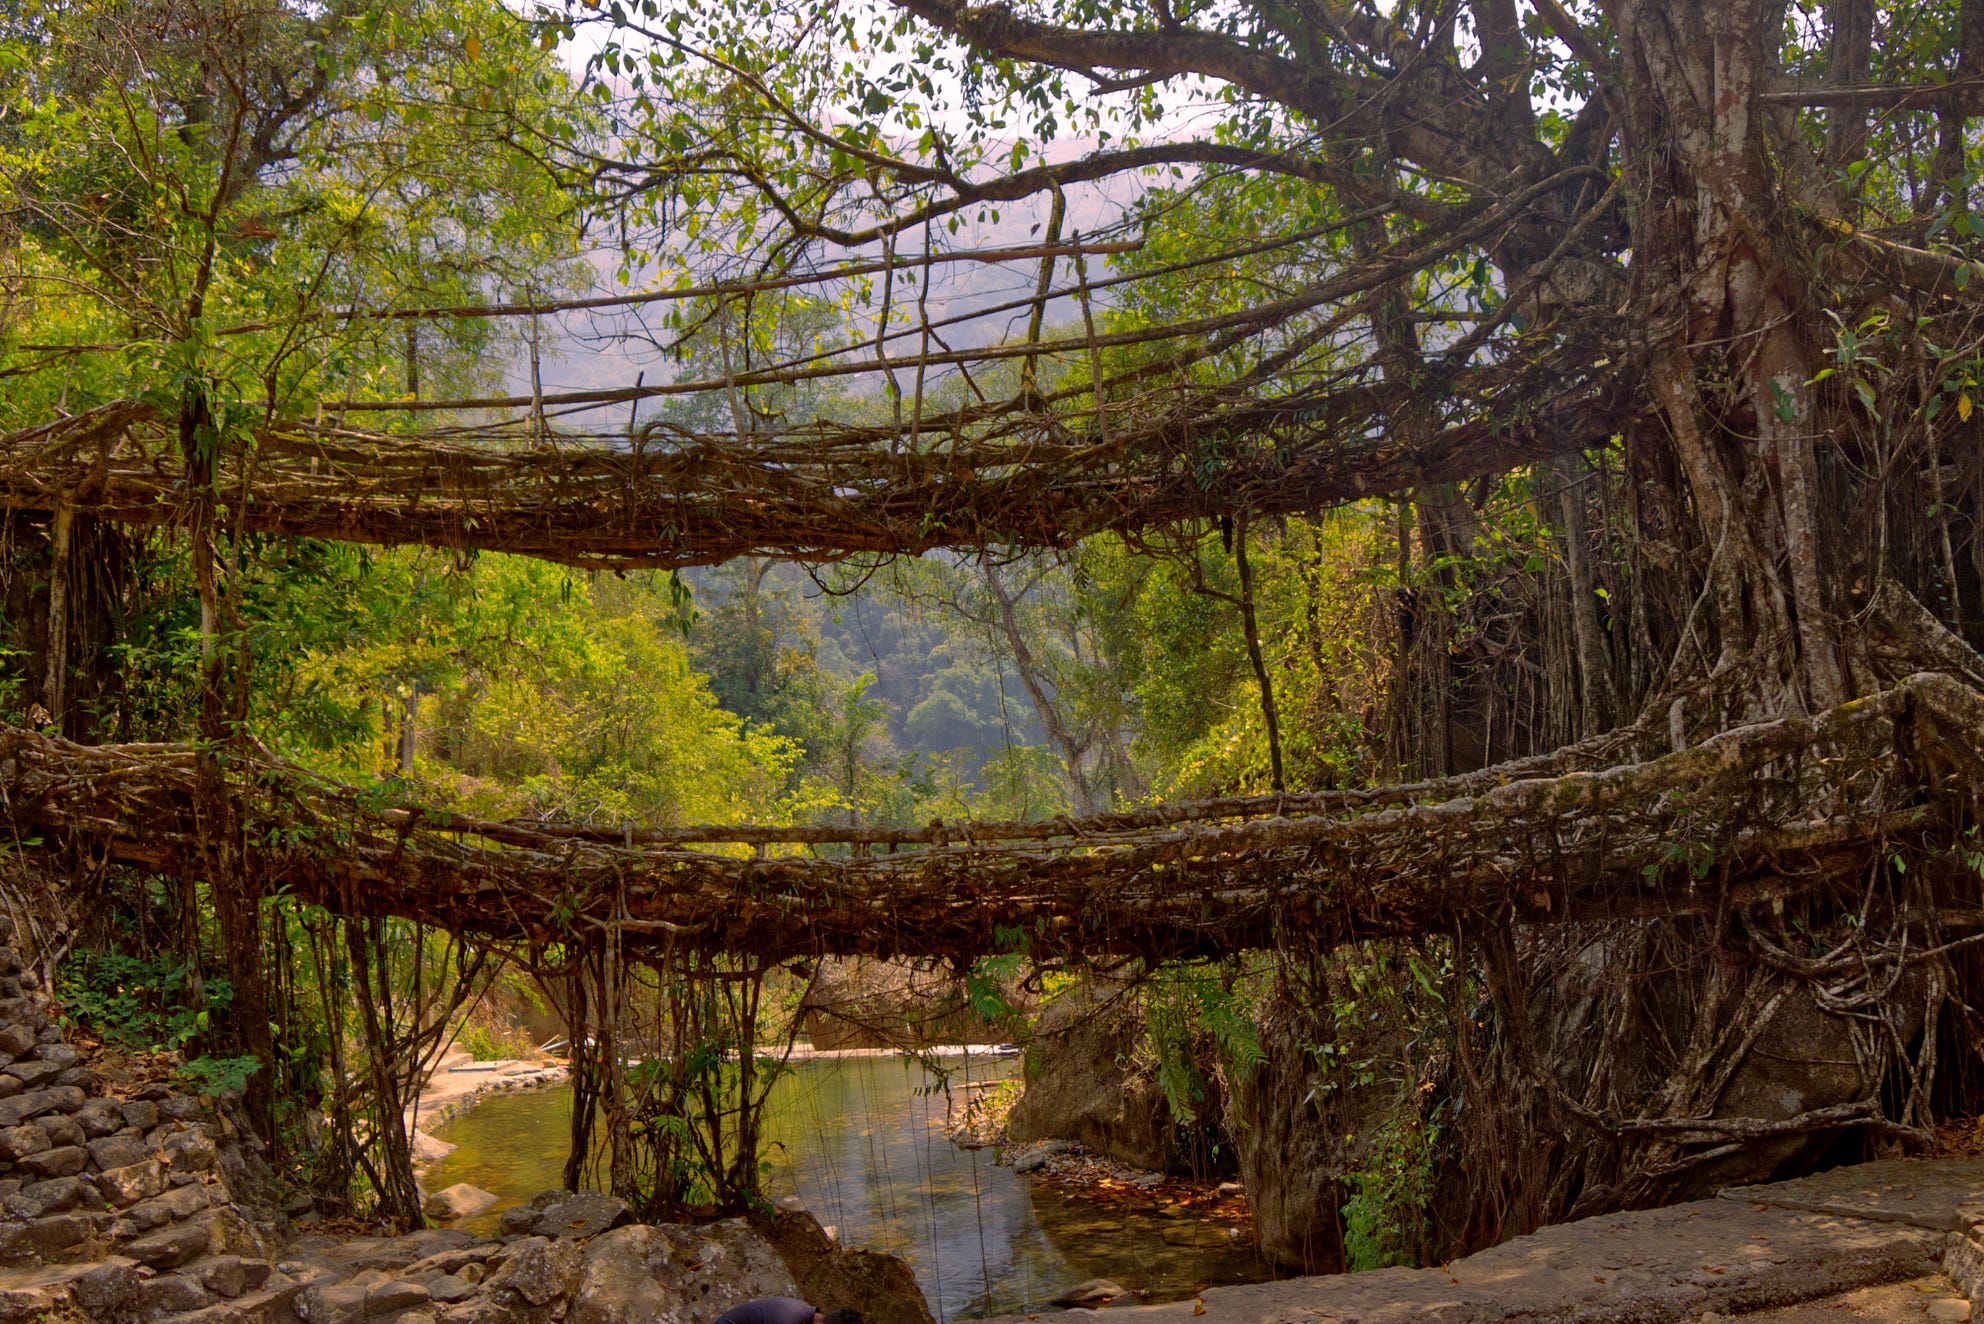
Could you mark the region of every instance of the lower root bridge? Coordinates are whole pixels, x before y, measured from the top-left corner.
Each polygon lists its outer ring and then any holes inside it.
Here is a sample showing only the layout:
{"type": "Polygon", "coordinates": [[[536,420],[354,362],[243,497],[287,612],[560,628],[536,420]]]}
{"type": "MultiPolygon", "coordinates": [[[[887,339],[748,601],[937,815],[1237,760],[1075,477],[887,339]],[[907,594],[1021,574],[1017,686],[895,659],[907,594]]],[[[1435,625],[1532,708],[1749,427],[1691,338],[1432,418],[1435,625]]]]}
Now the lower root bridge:
{"type": "Polygon", "coordinates": [[[661,830],[474,819],[330,781],[263,753],[207,755],[178,744],[82,746],[14,727],[0,731],[0,785],[20,837],[174,875],[202,869],[196,787],[202,757],[219,760],[248,876],[264,895],[280,890],[344,914],[396,916],[435,924],[475,941],[532,946],[612,934],[623,949],[746,953],[771,961],[817,954],[924,955],[963,961],[997,951],[1180,958],[1292,944],[1314,949],[1366,938],[1442,932],[1485,919],[1516,917],[1530,923],[1699,912],[1777,898],[1858,873],[1885,850],[1948,838],[1984,783],[1984,695],[1955,677],[1925,671],[1827,712],[1742,725],[1687,748],[1652,754],[1653,732],[1631,728],[1542,757],[1440,780],[1383,789],[1229,798],[1078,819],[897,829],[726,826],[661,830]]]}

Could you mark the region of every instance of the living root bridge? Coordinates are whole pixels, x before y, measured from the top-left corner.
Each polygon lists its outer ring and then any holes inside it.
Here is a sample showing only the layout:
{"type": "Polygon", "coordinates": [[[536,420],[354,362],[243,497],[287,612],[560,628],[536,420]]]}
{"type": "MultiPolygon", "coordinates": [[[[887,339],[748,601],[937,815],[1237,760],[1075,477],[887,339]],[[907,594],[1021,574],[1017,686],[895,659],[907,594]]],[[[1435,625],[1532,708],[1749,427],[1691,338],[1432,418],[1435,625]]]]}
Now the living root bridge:
{"type": "MultiPolygon", "coordinates": [[[[1120,421],[1102,438],[1039,416],[994,432],[933,419],[916,431],[812,424],[740,440],[736,434],[649,430],[640,437],[563,437],[548,445],[510,428],[454,429],[420,439],[308,424],[269,430],[251,452],[230,448],[214,478],[231,529],[366,543],[522,553],[574,566],[623,569],[708,565],[746,554],[818,561],[863,554],[915,554],[937,548],[1056,548],[1092,535],[1233,514],[1288,515],[1419,483],[1452,481],[1576,450],[1620,426],[1618,405],[1584,388],[1539,390],[1515,417],[1457,423],[1421,450],[1388,437],[1379,423],[1405,397],[1381,385],[1258,401],[1242,396],[1120,421]]],[[[150,406],[123,401],[0,437],[0,507],[84,512],[143,528],[184,523],[194,497],[176,436],[150,406]]]]}
{"type": "MultiPolygon", "coordinates": [[[[1739,727],[1684,750],[1595,770],[1589,764],[1617,760],[1632,733],[1467,776],[1383,790],[1223,800],[1079,820],[901,830],[747,827],[644,831],[474,819],[390,801],[389,789],[339,786],[267,757],[230,759],[248,867],[264,884],[343,912],[424,920],[478,941],[530,948],[615,933],[630,955],[660,947],[752,954],[770,960],[825,954],[973,956],[1021,948],[1039,958],[1116,954],[1159,958],[1431,932],[1511,917],[1534,923],[1698,911],[1772,898],[1862,873],[1886,850],[1947,845],[1973,816],[1984,775],[1984,694],[1946,674],[1924,673],[1815,717],[1791,717],[1739,727]]],[[[166,745],[81,746],[11,727],[0,734],[0,790],[17,838],[174,874],[199,870],[192,749],[166,745]]]]}

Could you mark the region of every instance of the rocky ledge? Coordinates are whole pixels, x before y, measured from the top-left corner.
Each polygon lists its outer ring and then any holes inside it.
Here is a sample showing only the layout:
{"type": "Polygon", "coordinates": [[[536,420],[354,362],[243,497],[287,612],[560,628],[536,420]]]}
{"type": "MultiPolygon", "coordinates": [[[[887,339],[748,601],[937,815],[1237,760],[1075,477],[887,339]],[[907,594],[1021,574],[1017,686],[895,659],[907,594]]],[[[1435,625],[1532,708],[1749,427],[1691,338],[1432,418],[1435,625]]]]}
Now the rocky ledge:
{"type": "MultiPolygon", "coordinates": [[[[1117,1324],[1597,1324],[1707,1324],[1718,1317],[1774,1309],[1892,1283],[1914,1282],[1927,1309],[1922,1324],[1963,1324],[1984,1301],[1984,1159],[1884,1160],[1777,1184],[1725,1189],[1718,1198],[1557,1224],[1443,1266],[1309,1277],[1208,1289],[1197,1299],[1153,1306],[1110,1307],[1107,1317],[1117,1324]]],[[[1114,1295],[1104,1283],[1083,1285],[1095,1301],[1114,1295]]],[[[981,1324],[1021,1324],[1012,1317],[981,1324]]],[[[1804,1321],[1843,1317],[1813,1314],[1804,1321]]]]}
{"type": "Polygon", "coordinates": [[[570,1324],[705,1324],[731,1305],[759,1296],[802,1296],[830,1306],[858,1305],[872,1324],[931,1324],[927,1306],[906,1264],[890,1256],[836,1250],[810,1216],[789,1211],[761,1224],[739,1219],[692,1225],[637,1223],[625,1203],[605,1195],[549,1192],[503,1215],[503,1237],[477,1237],[459,1230],[436,1229],[390,1239],[343,1240],[317,1236],[295,1243],[277,1269],[282,1281],[202,1316],[200,1324],[358,1324],[379,1319],[401,1324],[516,1324],[554,1319],[570,1324]]]}
{"type": "MultiPolygon", "coordinates": [[[[624,1203],[606,1196],[549,1193],[506,1216],[507,1234],[488,1238],[453,1229],[433,1229],[395,1238],[304,1237],[286,1248],[277,1262],[222,1250],[189,1232],[176,1243],[186,1254],[158,1264],[116,1253],[99,1260],[0,1272],[0,1324],[74,1320],[78,1324],[373,1324],[704,1324],[731,1304],[760,1295],[801,1295],[833,1305],[858,1304],[874,1324],[929,1324],[930,1315],[906,1265],[892,1257],[836,1250],[808,1216],[788,1214],[765,1226],[736,1219],[701,1225],[637,1224],[624,1203]]],[[[210,1234],[216,1219],[183,1224],[210,1234]]]]}

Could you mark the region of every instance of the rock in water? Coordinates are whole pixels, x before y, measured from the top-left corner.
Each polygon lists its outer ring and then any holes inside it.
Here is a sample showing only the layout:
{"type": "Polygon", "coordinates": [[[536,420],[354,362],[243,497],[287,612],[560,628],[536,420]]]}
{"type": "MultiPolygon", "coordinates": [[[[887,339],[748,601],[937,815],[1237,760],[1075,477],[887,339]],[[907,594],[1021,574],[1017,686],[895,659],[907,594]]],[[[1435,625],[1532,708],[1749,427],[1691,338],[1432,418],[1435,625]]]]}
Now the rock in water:
{"type": "Polygon", "coordinates": [[[1097,1278],[1088,1280],[1051,1299],[1051,1304],[1068,1307],[1101,1305],[1109,1301],[1129,1294],[1126,1289],[1111,1281],[1097,1278]]]}
{"type": "Polygon", "coordinates": [[[442,1141],[424,1131],[416,1130],[413,1135],[411,1143],[411,1156],[414,1162],[424,1164],[436,1162],[453,1152],[457,1146],[453,1143],[442,1141]]]}
{"type": "Polygon", "coordinates": [[[458,1219],[472,1216],[485,1210],[497,1202],[499,1196],[464,1181],[428,1195],[423,1207],[424,1212],[431,1217],[442,1219],[458,1219]]]}

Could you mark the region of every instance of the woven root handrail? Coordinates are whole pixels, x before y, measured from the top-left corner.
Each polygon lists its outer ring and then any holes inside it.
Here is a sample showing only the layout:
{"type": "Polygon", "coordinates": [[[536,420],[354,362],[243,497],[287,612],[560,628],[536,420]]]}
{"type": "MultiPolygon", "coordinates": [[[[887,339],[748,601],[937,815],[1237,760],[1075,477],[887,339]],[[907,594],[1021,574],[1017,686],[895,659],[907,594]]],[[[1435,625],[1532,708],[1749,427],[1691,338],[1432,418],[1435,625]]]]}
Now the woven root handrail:
{"type": "MultiPolygon", "coordinates": [[[[338,911],[416,918],[483,941],[539,947],[615,929],[627,951],[668,946],[779,958],[825,954],[926,955],[960,960],[1020,948],[1039,958],[1118,953],[1160,958],[1441,931],[1488,916],[1540,922],[1695,911],[1792,893],[1864,870],[1884,850],[1938,844],[1973,810],[1984,773],[1984,694],[1947,674],[1923,673],[1814,717],[1787,717],[1732,729],[1687,749],[1617,766],[1568,772],[1542,761],[1414,787],[1391,803],[1276,804],[1271,797],[1175,808],[1153,827],[1128,814],[1039,825],[989,825],[896,832],[804,829],[781,849],[697,849],[691,842],[753,841],[752,829],[716,828],[617,834],[533,822],[476,820],[392,800],[392,788],[344,787],[265,756],[229,751],[224,766],[251,878],[338,911]]],[[[12,727],[0,731],[0,787],[17,843],[66,846],[167,873],[198,872],[203,856],[194,809],[197,751],[181,745],[80,746],[12,727]]]]}

